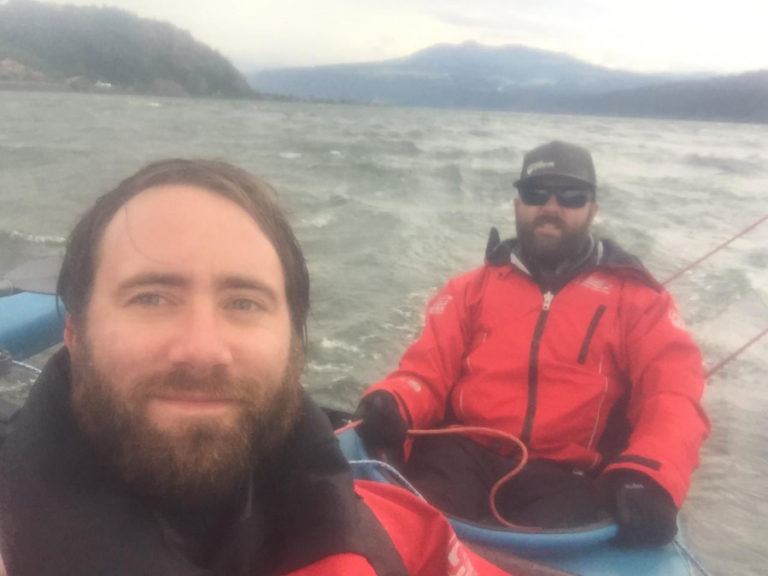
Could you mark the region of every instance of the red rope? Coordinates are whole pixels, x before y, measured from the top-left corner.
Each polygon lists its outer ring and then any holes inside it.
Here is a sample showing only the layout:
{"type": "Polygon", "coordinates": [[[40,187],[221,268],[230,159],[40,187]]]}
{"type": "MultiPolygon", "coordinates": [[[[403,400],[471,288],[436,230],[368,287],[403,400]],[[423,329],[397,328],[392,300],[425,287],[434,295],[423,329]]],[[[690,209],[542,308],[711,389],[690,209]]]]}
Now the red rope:
{"type": "MultiPolygon", "coordinates": [[[[499,512],[496,505],[496,496],[499,489],[508,481],[519,473],[524,467],[528,459],[528,450],[524,443],[517,437],[499,430],[485,427],[465,426],[455,425],[440,429],[408,430],[407,434],[412,437],[419,436],[428,436],[452,434],[471,434],[487,436],[511,442],[520,450],[520,460],[514,468],[503,476],[492,486],[489,497],[489,502],[492,513],[498,522],[507,527],[517,528],[521,526],[508,522],[499,512]]],[[[336,435],[357,428],[363,420],[357,419],[334,431],[336,435]]]]}
{"type": "Polygon", "coordinates": [[[765,328],[764,330],[755,336],[742,346],[741,347],[719,362],[713,367],[708,370],[705,375],[708,378],[718,371],[728,363],[735,358],[768,333],[768,328],[765,328]]]}
{"type": "Polygon", "coordinates": [[[514,468],[499,479],[492,487],[489,496],[489,502],[492,513],[498,522],[507,527],[512,528],[520,528],[520,526],[509,522],[500,514],[496,505],[496,496],[499,489],[508,481],[519,473],[524,467],[528,459],[528,450],[524,443],[517,437],[499,430],[485,427],[467,426],[451,426],[441,429],[415,430],[408,430],[408,436],[421,436],[455,434],[469,434],[482,435],[504,440],[509,441],[517,447],[520,451],[520,459],[518,463],[514,468]]]}
{"type": "MultiPolygon", "coordinates": [[[[750,225],[743,229],[738,233],[674,274],[662,283],[665,285],[670,283],[714,254],[727,246],[737,239],[758,226],[768,219],[768,213],[750,225]]],[[[719,362],[713,367],[706,371],[705,377],[710,377],[760,339],[768,332],[768,327],[738,349],[719,362]]]]}
{"type": "Polygon", "coordinates": [[[334,430],[335,435],[340,435],[341,433],[357,428],[362,422],[362,418],[357,420],[353,420],[348,423],[342,427],[334,430]]]}
{"type": "Polygon", "coordinates": [[[768,219],[768,213],[749,226],[743,229],[737,234],[710,251],[674,274],[662,283],[665,285],[671,282],[681,276],[686,272],[690,270],[717,252],[724,248],[737,239],[753,229],[768,219]]]}

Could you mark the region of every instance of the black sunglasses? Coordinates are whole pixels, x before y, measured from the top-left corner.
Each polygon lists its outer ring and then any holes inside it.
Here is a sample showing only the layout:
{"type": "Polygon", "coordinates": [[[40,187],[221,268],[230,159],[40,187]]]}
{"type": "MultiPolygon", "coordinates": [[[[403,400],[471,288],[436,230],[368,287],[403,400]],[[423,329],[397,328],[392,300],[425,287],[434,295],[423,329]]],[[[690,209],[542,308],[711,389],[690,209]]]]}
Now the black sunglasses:
{"type": "Polygon", "coordinates": [[[580,208],[584,206],[592,200],[593,194],[591,190],[580,188],[561,188],[527,187],[518,189],[520,196],[524,204],[531,206],[542,206],[546,204],[551,196],[554,195],[559,205],[565,208],[580,208]]]}

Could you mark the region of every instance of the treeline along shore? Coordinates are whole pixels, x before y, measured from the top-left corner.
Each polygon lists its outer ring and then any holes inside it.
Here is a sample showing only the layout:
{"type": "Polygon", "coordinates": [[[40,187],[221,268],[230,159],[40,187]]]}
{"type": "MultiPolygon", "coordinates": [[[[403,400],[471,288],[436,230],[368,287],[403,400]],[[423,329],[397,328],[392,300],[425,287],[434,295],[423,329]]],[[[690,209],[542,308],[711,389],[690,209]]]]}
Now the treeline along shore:
{"type": "Polygon", "coordinates": [[[0,6],[0,88],[89,91],[155,94],[173,96],[255,97],[256,95],[241,72],[225,57],[196,40],[187,32],[167,23],[143,19],[124,11],[112,8],[45,4],[28,0],[12,0],[0,6]]]}

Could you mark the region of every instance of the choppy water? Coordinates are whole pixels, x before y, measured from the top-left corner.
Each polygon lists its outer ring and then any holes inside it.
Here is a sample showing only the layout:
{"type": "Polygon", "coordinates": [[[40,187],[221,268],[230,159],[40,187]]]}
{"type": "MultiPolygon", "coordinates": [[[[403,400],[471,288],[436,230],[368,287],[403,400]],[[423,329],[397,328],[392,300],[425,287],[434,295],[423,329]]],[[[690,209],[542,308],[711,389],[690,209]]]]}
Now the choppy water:
{"type": "MultiPolygon", "coordinates": [[[[419,332],[424,301],[450,276],[481,263],[488,227],[495,225],[508,235],[513,233],[512,189],[524,151],[551,138],[581,142],[593,151],[600,181],[598,233],[615,238],[640,257],[663,280],[768,212],[768,126],[750,125],[300,104],[181,100],[114,96],[0,93],[0,272],[33,257],[60,252],[69,228],[90,200],[148,161],[167,156],[214,156],[261,174],[278,188],[305,249],[312,277],[311,351],[305,382],[319,402],[351,409],[361,389],[393,368],[407,343],[419,332]]],[[[768,337],[751,348],[709,381],[705,401],[714,425],[684,511],[688,542],[713,574],[757,575],[767,573],[768,499],[768,337]]],[[[710,366],[768,326],[768,223],[731,245],[670,286],[710,366]]],[[[23,396],[25,384],[3,383],[7,396],[23,396]]]]}

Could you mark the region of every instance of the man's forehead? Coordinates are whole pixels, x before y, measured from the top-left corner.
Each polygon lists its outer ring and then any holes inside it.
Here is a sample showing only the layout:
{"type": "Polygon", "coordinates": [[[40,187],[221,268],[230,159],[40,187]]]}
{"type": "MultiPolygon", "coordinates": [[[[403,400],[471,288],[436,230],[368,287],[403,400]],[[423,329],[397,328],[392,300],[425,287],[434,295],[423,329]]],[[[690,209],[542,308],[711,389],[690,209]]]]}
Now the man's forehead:
{"type": "Polygon", "coordinates": [[[106,227],[99,249],[99,265],[110,259],[125,259],[134,264],[183,266],[205,261],[210,266],[241,266],[262,267],[265,258],[273,262],[278,259],[274,247],[250,214],[240,205],[223,195],[198,187],[186,185],[170,185],[150,188],[139,193],[120,208],[106,227]]]}
{"type": "Polygon", "coordinates": [[[247,211],[233,200],[219,193],[195,186],[178,184],[153,187],[142,191],[126,202],[115,214],[105,229],[105,236],[139,232],[143,233],[154,229],[161,233],[166,226],[171,231],[192,235],[226,224],[245,230],[256,228],[260,231],[259,226],[247,211]]]}
{"type": "Polygon", "coordinates": [[[137,193],[120,208],[115,215],[113,222],[121,216],[125,218],[135,213],[142,218],[164,219],[170,221],[179,221],[200,216],[200,207],[204,208],[203,215],[207,217],[201,221],[217,222],[223,218],[234,218],[256,224],[252,217],[245,208],[229,197],[222,193],[199,186],[188,184],[169,184],[147,188],[137,193]]]}

